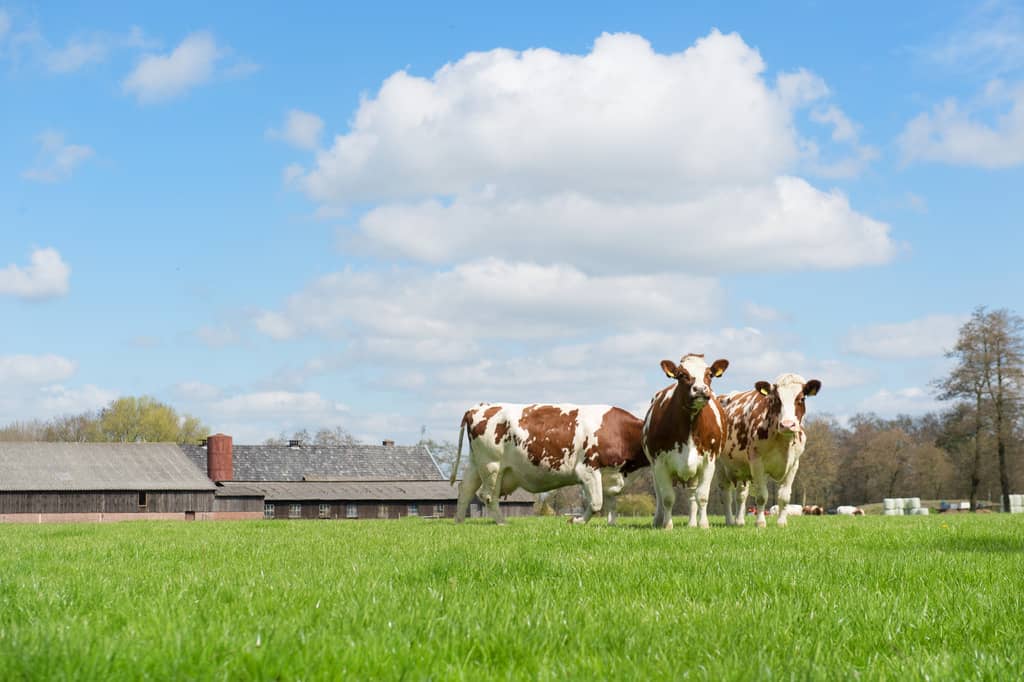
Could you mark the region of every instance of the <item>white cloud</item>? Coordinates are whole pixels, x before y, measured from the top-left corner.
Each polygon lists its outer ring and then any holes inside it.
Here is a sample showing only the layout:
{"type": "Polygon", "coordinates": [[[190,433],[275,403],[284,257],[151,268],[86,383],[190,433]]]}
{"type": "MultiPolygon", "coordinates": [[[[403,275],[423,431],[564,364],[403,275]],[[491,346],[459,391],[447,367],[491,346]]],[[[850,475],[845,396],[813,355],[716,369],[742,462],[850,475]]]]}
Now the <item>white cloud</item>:
{"type": "MultiPolygon", "coordinates": [[[[832,268],[886,262],[896,253],[886,225],[855,212],[840,192],[823,192],[788,172],[807,161],[810,145],[796,133],[793,111],[829,94],[824,81],[805,70],[777,77],[775,86],[765,81],[762,57],[737,35],[713,32],[682,53],[659,54],[639,35],[601,35],[588,55],[578,56],[544,49],[471,53],[424,79],[401,71],[386,79],[376,95],[362,100],[348,131],[319,153],[311,169],[290,165],[285,180],[317,202],[336,207],[363,202],[383,202],[357,221],[356,244],[436,264],[502,253],[541,263],[568,262],[589,271],[671,269],[705,272],[749,268],[832,268]],[[695,254],[694,241],[707,245],[695,254]]],[[[811,160],[822,170],[844,175],[870,155],[867,151],[840,169],[817,161],[824,154],[815,146],[811,160]]],[[[830,121],[843,114],[833,107],[830,121]]]]}
{"type": "Polygon", "coordinates": [[[1024,82],[1009,84],[991,80],[976,101],[963,106],[953,97],[934,107],[932,111],[920,114],[907,124],[898,141],[906,161],[928,161],[996,169],[1024,164],[1024,82]]]}
{"type": "Polygon", "coordinates": [[[210,81],[214,75],[216,63],[224,54],[224,50],[218,46],[212,34],[202,31],[189,34],[167,55],[148,55],[142,58],[134,70],[128,75],[123,84],[124,91],[136,96],[140,103],[150,103],[170,99],[183,94],[190,89],[210,81]]]}
{"type": "Polygon", "coordinates": [[[215,326],[211,325],[205,325],[196,330],[196,337],[205,345],[212,348],[219,348],[231,345],[237,344],[240,340],[239,334],[232,326],[224,324],[215,326]]]}
{"type": "Polygon", "coordinates": [[[4,385],[15,384],[46,384],[65,380],[73,375],[77,369],[77,364],[73,361],[61,356],[50,354],[44,355],[16,355],[0,356],[0,384],[4,385]]]}
{"type": "Polygon", "coordinates": [[[956,22],[956,30],[941,35],[925,46],[913,48],[916,53],[927,61],[949,69],[995,75],[1015,70],[1024,65],[1024,16],[1017,5],[996,0],[977,4],[962,18],[956,22]]]}
{"type": "Polygon", "coordinates": [[[707,273],[752,270],[832,269],[888,262],[897,252],[887,225],[854,212],[842,192],[821,193],[801,178],[783,176],[758,187],[723,187],[688,201],[627,202],[568,193],[553,195],[537,200],[519,200],[488,192],[458,198],[450,202],[431,199],[415,204],[391,204],[369,210],[359,221],[360,236],[355,242],[381,253],[396,253],[421,261],[436,263],[500,252],[543,263],[567,259],[588,271],[679,270],[707,273]]]}
{"type": "Polygon", "coordinates": [[[222,393],[221,389],[212,385],[197,381],[187,381],[178,383],[174,387],[174,392],[180,397],[185,400],[204,401],[210,401],[215,400],[221,397],[222,393]]]}
{"type": "Polygon", "coordinates": [[[69,281],[71,269],[63,260],[58,251],[52,248],[42,248],[33,251],[30,258],[31,264],[25,267],[12,264],[0,270],[0,295],[11,295],[28,300],[38,300],[66,295],[69,290],[69,281]]]}
{"type": "Polygon", "coordinates": [[[487,258],[433,274],[414,271],[360,272],[348,270],[319,278],[301,292],[290,297],[282,311],[267,311],[257,316],[256,325],[263,333],[282,340],[310,332],[343,335],[348,330],[357,330],[359,335],[395,339],[416,339],[443,351],[444,345],[460,339],[489,338],[524,339],[557,337],[618,328],[652,320],[672,325],[710,319],[721,296],[718,285],[711,279],[672,274],[656,275],[589,276],[571,266],[505,262],[487,258]]]}
{"type": "Polygon", "coordinates": [[[23,172],[22,176],[27,179],[35,181],[52,183],[68,179],[77,167],[94,155],[94,150],[86,145],[65,144],[63,134],[56,131],[45,131],[37,137],[40,147],[35,164],[32,168],[23,172]]]}
{"type": "Polygon", "coordinates": [[[102,62],[107,58],[110,47],[109,41],[100,36],[91,36],[89,37],[78,37],[70,39],[64,48],[50,51],[45,56],[44,60],[47,67],[51,72],[64,74],[75,71],[89,64],[102,62]]]}
{"type": "MultiPolygon", "coordinates": [[[[287,114],[284,125],[281,130],[269,130],[267,135],[273,138],[282,140],[300,149],[316,149],[319,145],[324,125],[323,120],[317,115],[292,108],[287,114]]],[[[298,172],[295,177],[302,173],[298,172]]]]}
{"type": "Polygon", "coordinates": [[[746,302],[743,306],[744,315],[751,320],[757,322],[775,322],[788,317],[778,310],[768,306],[764,306],[751,302],[746,302]]]}
{"type": "Polygon", "coordinates": [[[265,391],[239,394],[209,403],[208,408],[213,418],[222,421],[271,421],[283,428],[319,427],[341,425],[347,417],[349,409],[346,405],[327,399],[315,392],[265,391]]]}
{"type": "Polygon", "coordinates": [[[893,416],[900,414],[918,415],[943,408],[943,404],[922,388],[916,387],[910,387],[901,389],[890,390],[884,388],[859,403],[859,412],[873,412],[880,415],[893,416]]]}
{"type": "Polygon", "coordinates": [[[101,388],[91,384],[88,384],[77,388],[69,388],[62,385],[49,386],[42,389],[42,396],[38,403],[39,407],[52,415],[59,414],[73,414],[100,409],[106,406],[118,397],[118,392],[101,388]]]}
{"type": "Polygon", "coordinates": [[[960,328],[967,318],[961,315],[936,314],[900,323],[880,324],[853,331],[846,338],[844,345],[845,350],[868,357],[883,359],[904,359],[941,357],[943,353],[955,344],[960,328]]]}

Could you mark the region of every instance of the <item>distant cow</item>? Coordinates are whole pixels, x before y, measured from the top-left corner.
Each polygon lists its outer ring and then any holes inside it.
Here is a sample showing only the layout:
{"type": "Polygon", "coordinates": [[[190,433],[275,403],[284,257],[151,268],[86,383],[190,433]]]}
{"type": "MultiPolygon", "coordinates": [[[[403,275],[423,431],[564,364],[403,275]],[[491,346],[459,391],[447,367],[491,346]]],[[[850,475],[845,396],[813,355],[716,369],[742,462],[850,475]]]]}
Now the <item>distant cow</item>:
{"type": "Polygon", "coordinates": [[[841,505],[836,508],[836,513],[840,515],[851,515],[856,516],[865,514],[863,510],[857,506],[847,505],[841,505]]]}
{"type": "Polygon", "coordinates": [[[821,506],[817,505],[805,505],[802,509],[803,515],[824,515],[825,511],[821,506]]]}
{"type": "Polygon", "coordinates": [[[615,497],[621,492],[626,474],[647,465],[640,442],[642,421],[621,408],[604,405],[482,403],[464,413],[460,430],[457,457],[451,480],[455,481],[464,435],[469,437],[469,462],[460,485],[455,521],[461,522],[476,491],[497,523],[505,523],[499,508],[499,498],[521,487],[534,494],[573,484],[582,484],[586,506],[584,516],[573,521],[585,523],[606,504],[604,498],[607,493],[610,522],[614,522],[615,497]]]}
{"type": "Polygon", "coordinates": [[[806,439],[802,423],[806,411],[805,397],[817,395],[822,383],[816,379],[808,381],[796,374],[782,374],[772,385],[765,381],[756,382],[754,390],[731,393],[721,399],[728,421],[729,437],[720,463],[721,475],[719,482],[725,493],[727,525],[744,525],[743,513],[734,514],[734,510],[742,510],[745,506],[750,484],[753,480],[758,511],[756,523],[760,528],[766,525],[764,510],[768,494],[767,477],[780,482],[777,497],[780,510],[777,522],[779,526],[786,526],[792,484],[798,469],[800,456],[805,449],[806,439]],[[735,504],[736,488],[739,488],[739,506],[735,504]]]}
{"type": "Polygon", "coordinates": [[[690,526],[708,527],[706,508],[716,460],[723,448],[727,430],[723,411],[711,388],[712,379],[723,375],[729,363],[721,358],[708,367],[702,354],[689,354],[682,357],[679,366],[667,359],[661,362],[662,371],[676,382],[657,392],[652,399],[643,426],[643,450],[652,466],[657,505],[653,523],[655,527],[669,529],[673,528],[672,509],[675,499],[674,484],[678,480],[690,489],[690,526]]]}

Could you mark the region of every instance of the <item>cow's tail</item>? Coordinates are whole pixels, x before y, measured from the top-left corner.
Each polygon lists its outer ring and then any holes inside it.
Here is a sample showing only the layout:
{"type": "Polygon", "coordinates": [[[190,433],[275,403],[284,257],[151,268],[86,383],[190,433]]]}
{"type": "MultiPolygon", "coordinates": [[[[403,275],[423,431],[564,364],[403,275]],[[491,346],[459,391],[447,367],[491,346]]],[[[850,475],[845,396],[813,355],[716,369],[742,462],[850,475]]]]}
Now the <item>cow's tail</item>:
{"type": "Polygon", "coordinates": [[[456,453],[456,458],[451,471],[450,478],[450,485],[454,485],[458,474],[464,437],[467,429],[467,418],[464,416],[459,429],[458,443],[456,453]]]}

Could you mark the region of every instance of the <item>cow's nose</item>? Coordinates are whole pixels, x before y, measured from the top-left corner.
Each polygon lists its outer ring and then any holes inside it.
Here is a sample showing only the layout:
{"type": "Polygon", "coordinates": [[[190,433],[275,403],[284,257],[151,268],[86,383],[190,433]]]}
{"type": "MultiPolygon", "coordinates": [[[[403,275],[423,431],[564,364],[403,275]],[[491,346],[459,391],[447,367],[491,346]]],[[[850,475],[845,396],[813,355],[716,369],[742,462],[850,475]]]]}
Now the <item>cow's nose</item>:
{"type": "Polygon", "coordinates": [[[795,430],[797,426],[796,420],[788,419],[781,422],[781,428],[789,430],[795,430]]]}
{"type": "Polygon", "coordinates": [[[702,398],[706,399],[710,397],[710,393],[708,389],[701,387],[693,387],[691,390],[691,394],[695,397],[702,398]]]}

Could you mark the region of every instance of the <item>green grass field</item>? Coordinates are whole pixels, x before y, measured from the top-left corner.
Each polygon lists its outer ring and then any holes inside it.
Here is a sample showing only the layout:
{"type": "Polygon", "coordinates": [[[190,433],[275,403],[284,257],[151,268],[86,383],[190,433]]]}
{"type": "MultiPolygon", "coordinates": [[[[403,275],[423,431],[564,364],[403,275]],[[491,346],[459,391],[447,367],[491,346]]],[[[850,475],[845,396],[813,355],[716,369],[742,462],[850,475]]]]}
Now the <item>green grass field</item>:
{"type": "Polygon", "coordinates": [[[466,679],[755,679],[1024,680],[1024,517],[964,515],[946,517],[797,517],[787,529],[724,528],[653,531],[635,520],[613,529],[601,523],[575,528],[556,518],[511,519],[509,526],[415,519],[375,522],[140,522],[105,525],[0,526],[0,679],[284,679],[466,679]]]}

